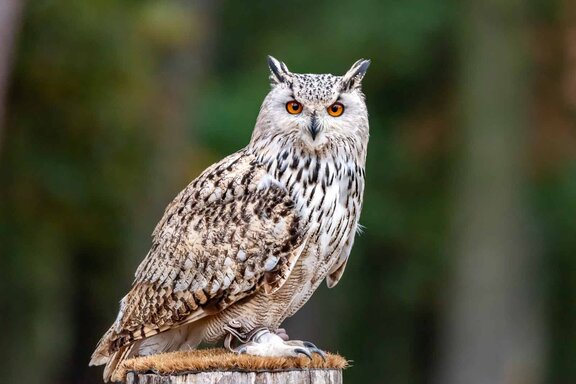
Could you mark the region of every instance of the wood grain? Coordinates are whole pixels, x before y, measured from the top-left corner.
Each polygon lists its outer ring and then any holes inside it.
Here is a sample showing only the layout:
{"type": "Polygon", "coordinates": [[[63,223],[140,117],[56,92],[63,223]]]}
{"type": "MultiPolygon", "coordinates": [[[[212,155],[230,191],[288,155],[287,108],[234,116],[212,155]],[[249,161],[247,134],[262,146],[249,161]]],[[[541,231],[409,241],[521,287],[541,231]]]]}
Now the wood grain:
{"type": "Polygon", "coordinates": [[[253,372],[223,371],[203,372],[186,374],[170,375],[162,375],[146,373],[141,373],[129,372],[126,377],[126,384],[236,384],[240,383],[245,384],[281,384],[285,383],[308,384],[342,384],[342,370],[336,369],[307,369],[305,370],[294,370],[271,372],[253,372]]]}

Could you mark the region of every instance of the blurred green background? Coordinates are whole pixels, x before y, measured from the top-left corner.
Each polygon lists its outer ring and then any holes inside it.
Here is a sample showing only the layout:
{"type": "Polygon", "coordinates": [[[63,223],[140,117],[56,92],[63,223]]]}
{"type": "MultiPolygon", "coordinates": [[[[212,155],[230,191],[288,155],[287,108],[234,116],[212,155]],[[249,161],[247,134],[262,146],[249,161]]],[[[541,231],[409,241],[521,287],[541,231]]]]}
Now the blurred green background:
{"type": "Polygon", "coordinates": [[[354,361],[345,374],[345,383],[575,383],[576,377],[576,5],[573,0],[467,0],[252,1],[33,0],[0,0],[0,330],[0,383],[101,383],[102,369],[87,366],[93,347],[116,316],[118,300],[128,291],[136,267],[149,248],[149,236],[168,202],[207,166],[247,144],[262,100],[268,90],[267,53],[286,62],[292,71],[343,74],[359,57],[373,60],[364,82],[371,127],[362,236],[358,237],[342,281],[333,291],[323,286],[297,315],[285,322],[291,337],[311,340],[354,361]]]}

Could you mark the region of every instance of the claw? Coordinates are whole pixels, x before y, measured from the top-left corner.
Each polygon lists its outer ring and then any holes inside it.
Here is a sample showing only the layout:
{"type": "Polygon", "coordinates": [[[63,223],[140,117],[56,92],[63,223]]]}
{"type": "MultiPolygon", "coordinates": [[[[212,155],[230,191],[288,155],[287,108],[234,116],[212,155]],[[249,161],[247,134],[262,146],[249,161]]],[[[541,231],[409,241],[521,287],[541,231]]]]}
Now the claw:
{"type": "Polygon", "coordinates": [[[306,347],[312,349],[318,349],[316,345],[311,342],[307,341],[303,341],[302,344],[306,347]]]}
{"type": "Polygon", "coordinates": [[[326,363],[326,356],[325,352],[318,348],[312,342],[294,340],[289,342],[280,336],[287,336],[284,329],[277,329],[277,333],[272,333],[267,327],[261,327],[255,328],[248,332],[243,332],[238,324],[231,324],[227,325],[223,328],[228,332],[224,340],[224,346],[230,351],[236,354],[246,354],[266,356],[297,356],[301,354],[306,356],[311,362],[313,359],[313,354],[318,354],[326,363]],[[238,340],[241,344],[235,347],[232,344],[234,339],[238,340]]]}
{"type": "Polygon", "coordinates": [[[313,353],[314,353],[318,354],[321,357],[324,362],[326,362],[326,353],[322,350],[316,347],[316,345],[310,342],[304,340],[303,345],[307,348],[313,353]]]}
{"type": "Polygon", "coordinates": [[[308,350],[301,348],[295,348],[294,351],[297,354],[303,354],[307,356],[310,360],[312,360],[312,356],[308,350]]]}
{"type": "Polygon", "coordinates": [[[326,362],[326,355],[324,351],[320,349],[316,348],[310,348],[310,351],[317,354],[322,358],[323,362],[326,362]]]}

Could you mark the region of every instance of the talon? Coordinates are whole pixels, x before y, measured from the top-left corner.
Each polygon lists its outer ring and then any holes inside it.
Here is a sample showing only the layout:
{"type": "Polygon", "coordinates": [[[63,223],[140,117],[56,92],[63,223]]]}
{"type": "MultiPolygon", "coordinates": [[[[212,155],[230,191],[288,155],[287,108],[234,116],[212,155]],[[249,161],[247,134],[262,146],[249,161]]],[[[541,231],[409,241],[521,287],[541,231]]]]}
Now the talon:
{"type": "Polygon", "coordinates": [[[322,359],[325,363],[326,361],[326,353],[322,350],[316,347],[316,345],[311,342],[307,341],[304,341],[303,344],[306,347],[313,353],[315,353],[319,355],[322,359]]]}
{"type": "Polygon", "coordinates": [[[269,328],[265,327],[257,327],[248,332],[241,332],[238,328],[234,327],[226,326],[225,329],[228,333],[224,340],[224,345],[227,349],[236,354],[247,354],[261,356],[294,356],[305,355],[311,362],[313,359],[313,354],[318,354],[326,363],[326,353],[322,350],[316,347],[316,345],[308,341],[301,341],[297,340],[287,341],[281,336],[287,337],[284,329],[277,329],[276,332],[271,332],[269,328]],[[241,344],[233,348],[233,339],[237,339],[241,344]]]}
{"type": "Polygon", "coordinates": [[[324,362],[326,362],[326,355],[324,351],[320,349],[316,348],[310,348],[311,352],[318,354],[321,357],[324,362]]]}
{"type": "Polygon", "coordinates": [[[295,348],[294,351],[297,354],[303,354],[307,356],[311,361],[312,359],[312,355],[306,349],[300,348],[295,348]]]}
{"type": "Polygon", "coordinates": [[[319,355],[325,363],[326,361],[326,353],[322,350],[316,347],[313,343],[307,341],[303,341],[293,340],[286,342],[286,343],[293,346],[306,349],[310,354],[314,354],[315,353],[319,355]]]}
{"type": "Polygon", "coordinates": [[[302,344],[306,347],[310,349],[318,349],[316,345],[311,342],[307,341],[303,341],[302,344]]]}

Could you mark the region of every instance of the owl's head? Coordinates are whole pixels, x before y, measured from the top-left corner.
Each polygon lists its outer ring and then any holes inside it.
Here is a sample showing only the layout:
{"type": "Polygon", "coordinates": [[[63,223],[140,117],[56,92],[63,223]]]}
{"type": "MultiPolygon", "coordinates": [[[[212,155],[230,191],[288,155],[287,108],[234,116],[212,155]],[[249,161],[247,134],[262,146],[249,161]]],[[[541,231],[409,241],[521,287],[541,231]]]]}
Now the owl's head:
{"type": "Polygon", "coordinates": [[[252,141],[260,141],[276,137],[290,137],[290,142],[312,150],[320,149],[328,143],[338,143],[348,139],[365,142],[368,137],[368,117],[361,86],[362,80],[370,64],[369,60],[359,60],[342,76],[327,74],[301,74],[291,72],[285,64],[270,56],[268,60],[272,88],[263,103],[254,132],[252,141]]]}

